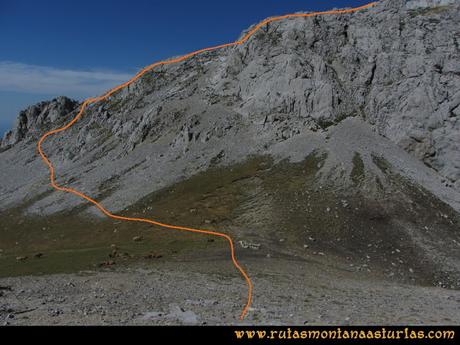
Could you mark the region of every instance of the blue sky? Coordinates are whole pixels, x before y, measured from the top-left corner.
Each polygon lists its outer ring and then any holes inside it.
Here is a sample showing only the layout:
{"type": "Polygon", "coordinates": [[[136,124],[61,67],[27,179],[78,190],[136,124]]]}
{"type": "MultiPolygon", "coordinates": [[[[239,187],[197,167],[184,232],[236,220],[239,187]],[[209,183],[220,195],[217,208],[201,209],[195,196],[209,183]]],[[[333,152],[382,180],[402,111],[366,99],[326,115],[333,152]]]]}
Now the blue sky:
{"type": "Polygon", "coordinates": [[[162,59],[212,45],[234,41],[243,29],[267,17],[300,11],[311,11],[360,6],[371,0],[331,0],[327,1],[299,0],[183,0],[158,1],[154,0],[81,0],[77,1],[47,0],[0,0],[0,136],[12,126],[18,111],[28,105],[60,95],[64,95],[79,99],[100,94],[109,88],[126,80],[142,67],[162,59]]]}

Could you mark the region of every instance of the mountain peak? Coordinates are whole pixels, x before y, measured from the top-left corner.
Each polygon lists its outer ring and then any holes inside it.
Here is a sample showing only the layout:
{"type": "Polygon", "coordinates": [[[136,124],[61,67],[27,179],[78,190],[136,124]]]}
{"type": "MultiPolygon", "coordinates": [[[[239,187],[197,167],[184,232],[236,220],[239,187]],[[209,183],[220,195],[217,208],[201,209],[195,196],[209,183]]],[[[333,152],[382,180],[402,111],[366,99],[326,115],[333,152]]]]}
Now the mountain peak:
{"type": "Polygon", "coordinates": [[[79,103],[79,102],[64,96],[60,96],[50,101],[43,101],[28,107],[20,112],[17,118],[14,128],[6,133],[0,143],[0,148],[5,149],[20,142],[31,136],[35,138],[44,133],[45,128],[50,128],[60,122],[69,118],[71,112],[75,110],[79,103]]]}

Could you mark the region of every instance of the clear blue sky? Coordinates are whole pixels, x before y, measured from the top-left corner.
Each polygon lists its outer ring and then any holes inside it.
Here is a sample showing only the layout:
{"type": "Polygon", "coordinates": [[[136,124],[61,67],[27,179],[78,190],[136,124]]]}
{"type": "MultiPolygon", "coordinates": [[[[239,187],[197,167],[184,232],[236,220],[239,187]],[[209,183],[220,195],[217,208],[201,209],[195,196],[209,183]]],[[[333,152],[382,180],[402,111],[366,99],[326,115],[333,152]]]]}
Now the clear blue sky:
{"type": "Polygon", "coordinates": [[[158,1],[154,0],[81,0],[77,1],[49,0],[0,0],[0,136],[11,126],[18,111],[27,105],[63,94],[77,99],[99,94],[108,88],[122,82],[142,67],[160,59],[181,54],[211,45],[234,41],[243,29],[267,17],[300,11],[311,11],[360,6],[371,0],[331,0],[327,1],[299,0],[183,0],[158,1]]]}

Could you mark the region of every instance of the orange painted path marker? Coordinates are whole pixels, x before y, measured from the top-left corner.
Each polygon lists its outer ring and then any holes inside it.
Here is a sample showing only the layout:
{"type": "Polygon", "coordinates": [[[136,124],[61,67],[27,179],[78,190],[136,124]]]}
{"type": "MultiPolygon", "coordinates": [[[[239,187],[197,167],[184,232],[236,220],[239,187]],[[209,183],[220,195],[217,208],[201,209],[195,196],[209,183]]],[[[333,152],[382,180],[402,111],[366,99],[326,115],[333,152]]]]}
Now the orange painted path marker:
{"type": "Polygon", "coordinates": [[[231,253],[231,259],[234,265],[244,278],[248,284],[247,300],[239,319],[243,319],[247,313],[252,301],[253,284],[245,271],[239,264],[236,258],[233,240],[229,235],[218,232],[166,224],[151,219],[127,217],[116,215],[110,212],[95,200],[84,194],[74,189],[60,186],[56,183],[55,172],[54,167],[43,151],[42,144],[48,137],[66,130],[76,123],[81,117],[86,108],[90,105],[106,99],[119,90],[129,85],[157,66],[173,64],[183,61],[199,54],[227,47],[242,45],[261,28],[269,23],[285,19],[303,17],[310,17],[320,15],[351,13],[368,8],[376,4],[378,2],[373,2],[366,5],[350,9],[334,10],[319,12],[291,14],[269,18],[259,23],[244,36],[241,40],[195,51],[177,58],[154,63],[144,68],[128,81],[112,89],[103,95],[98,97],[86,99],[81,105],[78,113],[72,120],[62,127],[48,132],[43,135],[38,142],[38,150],[41,157],[49,168],[51,185],[56,190],[73,194],[88,201],[98,208],[103,213],[110,218],[125,221],[147,223],[165,228],[190,232],[220,237],[228,241],[231,253]]]}

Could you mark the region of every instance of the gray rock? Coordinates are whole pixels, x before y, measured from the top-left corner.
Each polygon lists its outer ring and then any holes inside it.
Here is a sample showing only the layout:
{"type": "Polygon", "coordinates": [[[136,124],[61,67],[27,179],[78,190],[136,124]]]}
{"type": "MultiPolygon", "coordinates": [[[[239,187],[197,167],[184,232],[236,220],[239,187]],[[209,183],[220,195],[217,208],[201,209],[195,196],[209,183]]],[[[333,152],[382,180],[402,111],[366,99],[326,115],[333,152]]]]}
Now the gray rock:
{"type": "Polygon", "coordinates": [[[65,97],[59,97],[51,101],[41,102],[26,109],[20,112],[14,128],[10,132],[5,133],[4,137],[0,142],[0,148],[6,148],[16,144],[21,141],[30,137],[34,137],[35,138],[42,133],[43,133],[44,129],[49,128],[61,120],[70,120],[67,118],[74,109],[78,106],[78,102],[65,97]]]}
{"type": "MultiPolygon", "coordinates": [[[[460,6],[458,2],[447,0],[386,0],[358,13],[289,19],[269,24],[243,45],[202,54],[180,63],[159,67],[105,101],[90,107],[78,123],[62,135],[49,138],[43,147],[67,184],[104,200],[104,205],[115,211],[122,209],[150,193],[215,165],[223,165],[242,160],[253,154],[269,154],[280,158],[306,155],[316,148],[331,150],[328,160],[322,170],[325,176],[333,176],[340,169],[350,170],[354,152],[361,152],[367,168],[372,169],[370,156],[377,151],[401,169],[402,175],[410,177],[454,207],[460,210],[460,66],[459,62],[460,6]],[[109,180],[117,188],[109,195],[102,193],[109,180]],[[424,163],[424,167],[407,158],[403,150],[424,163]]],[[[48,129],[58,127],[73,116],[77,102],[58,97],[55,101],[41,103],[20,113],[17,126],[1,141],[0,166],[0,208],[7,208],[45,192],[48,187],[46,167],[34,153],[36,139],[48,129]]],[[[51,213],[75,207],[83,201],[54,192],[34,202],[28,211],[36,213],[51,213]]]]}

